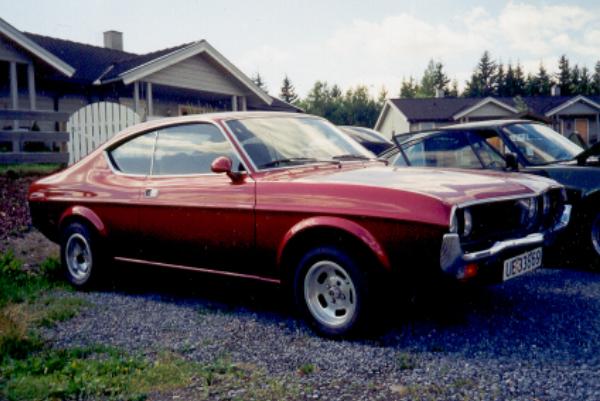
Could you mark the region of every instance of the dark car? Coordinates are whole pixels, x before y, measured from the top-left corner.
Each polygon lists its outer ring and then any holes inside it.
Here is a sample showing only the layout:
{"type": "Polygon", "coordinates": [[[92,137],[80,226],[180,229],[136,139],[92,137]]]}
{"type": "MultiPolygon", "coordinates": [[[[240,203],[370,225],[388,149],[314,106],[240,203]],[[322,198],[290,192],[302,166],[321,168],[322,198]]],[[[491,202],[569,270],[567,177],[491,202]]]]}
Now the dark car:
{"type": "Polygon", "coordinates": [[[600,143],[585,149],[543,124],[524,120],[495,120],[455,125],[426,131],[398,135],[394,137],[397,146],[381,155],[395,165],[423,166],[432,167],[453,167],[475,169],[513,170],[550,177],[567,187],[573,207],[573,221],[570,232],[566,234],[567,245],[571,250],[567,256],[571,260],[576,255],[584,256],[584,261],[594,266],[600,265],[600,165],[598,158],[600,151],[600,143]],[[581,253],[573,250],[573,245],[585,252],[581,253]]]}
{"type": "Polygon", "coordinates": [[[363,127],[355,126],[339,126],[340,129],[354,140],[370,151],[375,155],[377,155],[394,146],[394,143],[375,130],[363,127]]]}
{"type": "Polygon", "coordinates": [[[128,129],[73,166],[31,184],[29,202],[34,225],[61,246],[61,259],[67,279],[78,288],[87,285],[118,262],[174,268],[282,284],[293,294],[299,309],[320,333],[338,336],[366,326],[371,317],[394,310],[388,302],[403,294],[400,284],[410,287],[418,277],[431,283],[438,276],[461,280],[484,278],[502,282],[541,266],[543,248],[569,220],[570,206],[564,204],[564,187],[544,177],[422,169],[396,169],[369,157],[369,153],[325,120],[314,116],[269,112],[246,112],[197,115],[149,122],[128,129]]]}

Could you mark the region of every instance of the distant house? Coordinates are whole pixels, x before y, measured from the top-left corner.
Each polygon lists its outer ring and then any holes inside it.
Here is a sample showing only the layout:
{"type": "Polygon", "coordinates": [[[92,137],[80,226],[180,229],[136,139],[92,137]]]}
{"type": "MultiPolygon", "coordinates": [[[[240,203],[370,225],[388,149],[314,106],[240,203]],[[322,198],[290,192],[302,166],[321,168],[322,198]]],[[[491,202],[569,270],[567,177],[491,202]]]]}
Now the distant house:
{"type": "Polygon", "coordinates": [[[484,98],[449,98],[445,97],[433,98],[411,99],[402,98],[390,99],[385,103],[374,128],[389,138],[394,134],[422,130],[464,122],[504,118],[524,118],[538,120],[546,123],[562,134],[568,136],[575,132],[581,135],[585,141],[591,144],[600,140],[600,96],[559,96],[554,87],[555,96],[548,96],[509,98],[488,97],[484,98]]]}
{"type": "MultiPolygon", "coordinates": [[[[296,107],[274,98],[263,91],[248,77],[205,40],[188,43],[145,54],[136,54],[123,50],[123,33],[115,31],[104,32],[104,47],[96,46],[20,31],[0,18],[0,146],[9,142],[8,150],[18,154],[27,137],[10,131],[36,130],[47,131],[65,130],[65,121],[81,107],[98,102],[113,102],[134,112],[138,121],[159,117],[228,110],[302,111],[296,107]],[[55,121],[63,122],[60,126],[55,121]]],[[[13,160],[0,152],[0,161],[13,160]]],[[[15,161],[24,160],[23,155],[17,156],[15,161]]],[[[62,138],[54,134],[53,140],[62,138]]]]}

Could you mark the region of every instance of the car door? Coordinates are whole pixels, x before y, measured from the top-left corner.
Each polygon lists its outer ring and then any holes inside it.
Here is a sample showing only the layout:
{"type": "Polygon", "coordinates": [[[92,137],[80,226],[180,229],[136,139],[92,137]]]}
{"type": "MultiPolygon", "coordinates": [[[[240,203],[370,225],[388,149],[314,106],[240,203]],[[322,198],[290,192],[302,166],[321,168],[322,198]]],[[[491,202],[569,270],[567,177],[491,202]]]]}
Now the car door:
{"type": "Polygon", "coordinates": [[[106,151],[106,164],[101,164],[89,172],[88,180],[95,183],[96,187],[102,189],[96,193],[96,201],[92,203],[93,209],[107,228],[110,251],[115,257],[139,258],[141,253],[141,241],[139,222],[139,211],[140,195],[147,176],[150,172],[152,157],[157,133],[151,132],[141,134],[114,145],[106,151]]]}
{"type": "Polygon", "coordinates": [[[144,256],[146,260],[180,266],[246,272],[253,270],[252,264],[248,262],[254,251],[254,216],[255,194],[254,181],[249,177],[242,182],[234,182],[225,174],[216,174],[211,171],[211,162],[219,156],[229,156],[238,170],[243,167],[230,142],[218,127],[208,122],[168,126],[158,131],[151,173],[146,179],[142,193],[140,213],[140,226],[144,239],[144,256]]]}

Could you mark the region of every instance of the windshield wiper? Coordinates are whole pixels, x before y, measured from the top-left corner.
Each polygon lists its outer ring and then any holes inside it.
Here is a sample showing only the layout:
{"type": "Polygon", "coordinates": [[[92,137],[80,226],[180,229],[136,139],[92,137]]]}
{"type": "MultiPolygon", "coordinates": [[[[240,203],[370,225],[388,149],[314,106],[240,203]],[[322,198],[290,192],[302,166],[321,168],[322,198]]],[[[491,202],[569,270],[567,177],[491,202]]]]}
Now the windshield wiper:
{"type": "Polygon", "coordinates": [[[337,160],[373,160],[370,157],[358,154],[343,154],[341,155],[333,156],[332,159],[337,160]]]}
{"type": "Polygon", "coordinates": [[[287,158],[277,159],[260,165],[259,168],[264,168],[275,167],[279,166],[283,164],[291,164],[316,163],[314,162],[323,163],[330,163],[339,164],[339,161],[327,159],[321,159],[306,157],[293,157],[287,158]]]}

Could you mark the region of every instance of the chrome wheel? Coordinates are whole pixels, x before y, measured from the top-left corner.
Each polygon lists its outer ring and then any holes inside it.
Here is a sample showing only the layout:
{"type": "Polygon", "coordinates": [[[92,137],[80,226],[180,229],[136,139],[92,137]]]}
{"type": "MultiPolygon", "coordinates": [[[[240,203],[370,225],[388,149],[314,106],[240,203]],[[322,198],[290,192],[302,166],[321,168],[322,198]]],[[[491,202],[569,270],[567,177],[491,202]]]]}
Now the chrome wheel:
{"type": "Polygon", "coordinates": [[[594,247],[596,254],[600,256],[600,214],[598,214],[592,223],[591,234],[592,243],[594,247]]]}
{"type": "Polygon", "coordinates": [[[92,254],[90,246],[86,238],[82,234],[74,233],[68,238],[65,248],[65,259],[69,273],[73,279],[78,282],[85,282],[90,276],[92,265],[92,254]]]}
{"type": "Polygon", "coordinates": [[[317,262],[310,267],[307,272],[304,281],[304,298],[307,306],[311,314],[318,322],[327,327],[334,328],[344,325],[351,321],[355,315],[357,302],[355,286],[350,276],[343,267],[332,261],[325,260],[317,262]]]}

